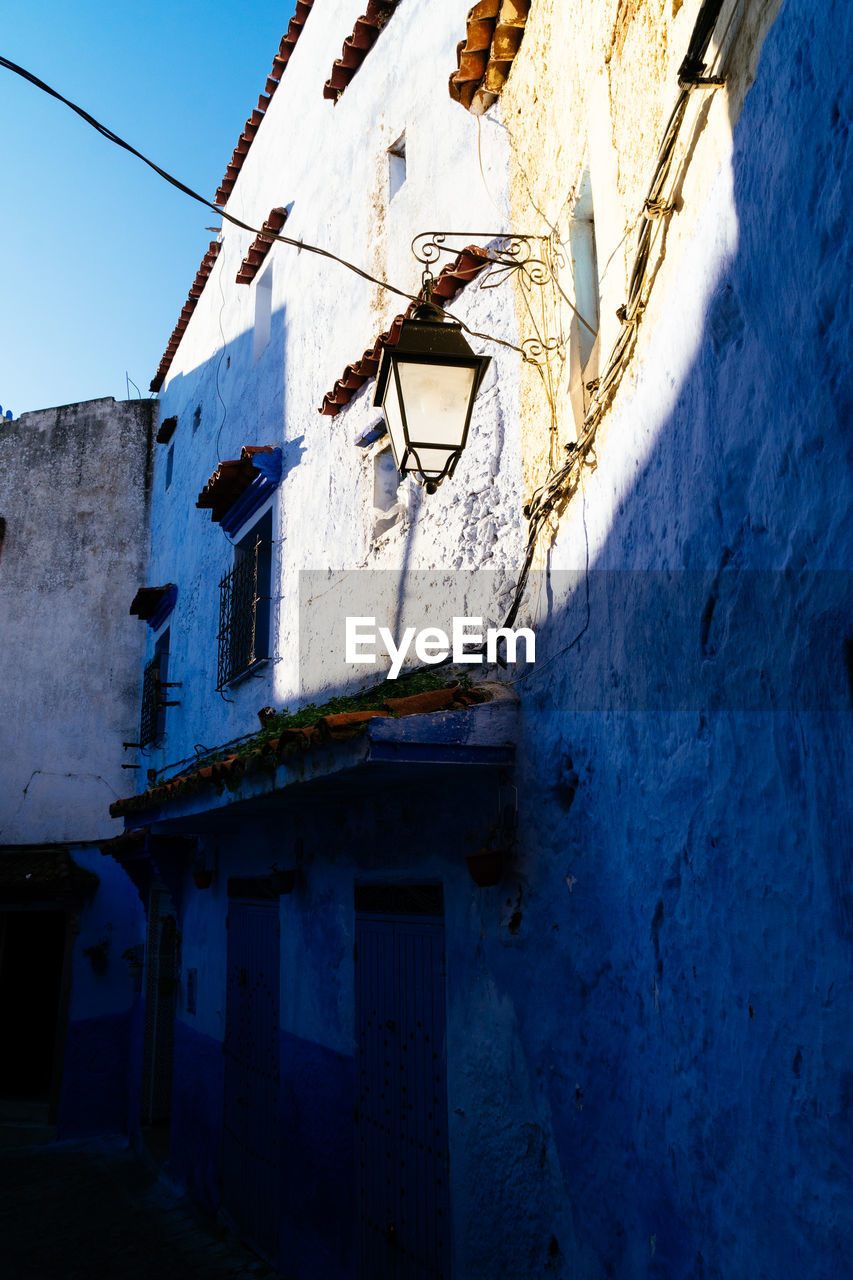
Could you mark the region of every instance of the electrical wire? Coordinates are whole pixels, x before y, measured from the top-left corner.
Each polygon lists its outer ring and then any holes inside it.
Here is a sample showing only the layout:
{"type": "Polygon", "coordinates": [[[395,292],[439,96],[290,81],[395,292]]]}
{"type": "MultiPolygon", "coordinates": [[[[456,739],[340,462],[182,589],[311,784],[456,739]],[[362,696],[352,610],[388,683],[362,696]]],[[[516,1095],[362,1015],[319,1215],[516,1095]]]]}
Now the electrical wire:
{"type": "MultiPolygon", "coordinates": [[[[21,66],[0,55],[0,67],[6,68],[65,105],[109,141],[132,154],[172,186],[212,211],[229,223],[255,236],[262,235],[265,239],[307,252],[337,263],[366,281],[416,304],[423,301],[423,297],[404,290],[368,272],[331,251],[304,241],[256,228],[231,214],[194,190],[161,167],[86,111],[21,66]]],[[[470,336],[500,345],[524,356],[522,348],[505,340],[474,330],[445,307],[444,309],[470,336]]]]}
{"type": "Polygon", "coordinates": [[[477,145],[479,168],[482,181],[487,196],[490,202],[502,221],[510,221],[510,215],[500,209],[494,199],[486,178],[483,161],[482,152],[482,136],[481,117],[478,113],[475,117],[477,125],[477,145]]]}
{"type": "MultiPolygon", "coordinates": [[[[581,482],[581,468],[592,448],[599,423],[617,390],[632,354],[638,328],[645,306],[644,294],[648,280],[651,252],[659,230],[672,209],[663,197],[691,92],[694,87],[712,87],[722,83],[722,78],[705,75],[704,59],[725,0],[703,0],[679,73],[679,93],[667,123],[641,213],[642,222],[629,278],[628,300],[617,314],[621,321],[621,329],[596,385],[576,443],[567,447],[568,459],[534,493],[525,508],[528,524],[528,537],[524,560],[504,626],[510,629],[518,616],[540,536],[552,516],[559,516],[581,482]]],[[[585,626],[568,648],[575,645],[590,622],[588,617],[585,626]]]]}
{"type": "MultiPolygon", "coordinates": [[[[725,0],[703,0],[678,74],[679,93],[665,129],[645,201],[641,211],[642,222],[630,274],[627,301],[617,314],[623,324],[591,399],[577,443],[567,447],[570,456],[533,495],[524,510],[528,520],[528,539],[523,564],[504,626],[510,628],[518,615],[540,535],[553,514],[558,516],[578,486],[580,468],[591,449],[599,423],[619,385],[633,350],[637,327],[645,306],[643,294],[649,275],[649,260],[658,230],[672,207],[662,198],[693,87],[721,84],[722,78],[705,76],[704,58],[725,0]]],[[[84,110],[19,65],[0,55],[0,64],[64,104],[108,140],[137,157],[167,182],[240,229],[334,261],[371,283],[417,304],[422,299],[373,275],[328,250],[286,236],[263,233],[222,209],[167,172],[84,110]]],[[[491,341],[525,355],[522,349],[511,343],[474,330],[461,321],[462,328],[472,336],[491,341]]],[[[526,175],[522,172],[531,202],[556,236],[556,229],[534,203],[526,175]]],[[[585,626],[568,648],[573,647],[589,624],[588,616],[585,626]]]]}
{"type": "Polygon", "coordinates": [[[540,674],[559,658],[571,651],[579,642],[590,626],[591,618],[590,587],[590,569],[589,565],[590,557],[589,537],[587,521],[585,488],[581,477],[582,505],[582,519],[585,541],[585,566],[584,575],[585,597],[585,621],[572,640],[544,663],[533,665],[515,679],[506,683],[513,685],[517,684],[531,676],[540,674]]]}
{"type": "Polygon", "coordinates": [[[0,66],[14,73],[66,106],[105,138],[136,157],[172,186],[212,211],[231,224],[256,236],[261,235],[267,240],[272,240],[309,253],[334,261],[369,282],[410,301],[420,302],[418,297],[391,284],[387,281],[373,275],[329,250],[289,237],[256,228],[227,212],[161,167],[82,108],[18,64],[0,55],[0,66]]]}

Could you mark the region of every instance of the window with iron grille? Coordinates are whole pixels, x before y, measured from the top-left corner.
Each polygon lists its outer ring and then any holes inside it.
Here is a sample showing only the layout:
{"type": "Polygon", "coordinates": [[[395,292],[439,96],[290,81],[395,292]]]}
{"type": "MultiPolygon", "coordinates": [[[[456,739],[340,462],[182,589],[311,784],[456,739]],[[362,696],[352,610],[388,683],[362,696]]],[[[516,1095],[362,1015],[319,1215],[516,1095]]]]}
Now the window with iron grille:
{"type": "Polygon", "coordinates": [[[221,690],[240,676],[251,671],[256,664],[269,657],[270,643],[270,600],[272,525],[272,511],[268,512],[236,546],[233,566],[220,580],[220,606],[218,644],[217,690],[221,690]]]}
{"type": "Polygon", "coordinates": [[[176,701],[167,700],[166,690],[177,686],[167,682],[170,634],[168,628],[157,640],[154,654],[144,669],[140,723],[140,746],[146,746],[155,743],[165,731],[166,707],[178,705],[176,701]]]}

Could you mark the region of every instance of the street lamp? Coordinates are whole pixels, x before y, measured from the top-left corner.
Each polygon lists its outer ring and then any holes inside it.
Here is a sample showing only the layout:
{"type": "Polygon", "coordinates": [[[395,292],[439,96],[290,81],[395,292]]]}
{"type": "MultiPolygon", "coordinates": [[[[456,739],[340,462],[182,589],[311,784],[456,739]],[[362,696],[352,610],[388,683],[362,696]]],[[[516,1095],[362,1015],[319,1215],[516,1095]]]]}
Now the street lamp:
{"type": "Polygon", "coordinates": [[[429,302],[418,305],[412,318],[403,321],[397,344],[384,350],[378,374],[374,404],[381,407],[387,423],[396,466],[402,475],[411,474],[433,494],[446,476],[452,475],[466,442],[474,400],[492,358],[476,355],[463,337],[461,326],[447,317],[441,308],[429,302]]]}

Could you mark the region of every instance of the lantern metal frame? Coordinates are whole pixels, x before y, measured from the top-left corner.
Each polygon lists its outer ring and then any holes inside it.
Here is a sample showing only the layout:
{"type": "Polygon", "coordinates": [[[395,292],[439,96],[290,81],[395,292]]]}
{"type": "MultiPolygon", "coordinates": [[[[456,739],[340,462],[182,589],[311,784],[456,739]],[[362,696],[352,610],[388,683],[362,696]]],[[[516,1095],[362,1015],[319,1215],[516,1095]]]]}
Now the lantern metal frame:
{"type": "Polygon", "coordinates": [[[405,443],[401,456],[386,413],[397,468],[403,476],[411,473],[431,494],[455,470],[467,440],[474,403],[490,358],[476,356],[462,337],[463,332],[515,351],[538,372],[551,410],[552,426],[551,453],[555,450],[557,394],[567,359],[567,338],[559,315],[564,302],[580,324],[595,334],[594,328],[579,311],[560,283],[560,275],[567,267],[566,253],[556,229],[545,235],[444,231],[421,232],[411,242],[412,255],[423,266],[420,300],[412,318],[405,318],[397,345],[385,347],[378,373],[374,404],[384,409],[389,377],[394,377],[405,443]],[[431,268],[445,254],[458,256],[465,246],[477,242],[481,260],[476,269],[479,289],[494,289],[512,277],[516,280],[533,333],[518,346],[495,335],[480,333],[431,302],[436,280],[431,268]],[[452,447],[409,439],[403,392],[395,361],[398,356],[410,363],[474,366],[479,359],[482,363],[472,389],[461,442],[452,447]],[[441,473],[425,474],[418,451],[428,448],[446,450],[448,457],[441,473]],[[432,349],[423,332],[427,325],[434,333],[451,334],[463,348],[457,356],[449,349],[432,349]],[[421,344],[409,342],[418,327],[421,344]]]}
{"type": "MultiPolygon", "coordinates": [[[[572,315],[572,325],[577,324],[595,335],[596,329],[578,309],[574,300],[563,286],[562,279],[571,274],[567,249],[555,226],[546,235],[511,232],[435,231],[419,233],[411,242],[413,256],[423,267],[422,286],[423,296],[429,297],[437,282],[431,269],[443,254],[456,256],[475,244],[479,261],[470,274],[479,289],[493,289],[512,278],[523,305],[529,335],[518,345],[492,334],[480,333],[463,323],[466,333],[518,352],[525,364],[535,369],[550,410],[550,430],[549,461],[554,470],[559,464],[558,404],[567,375],[569,336],[563,324],[564,306],[572,315]]],[[[587,384],[591,391],[598,385],[595,381],[587,384]]]]}
{"type": "Polygon", "coordinates": [[[434,493],[442,482],[453,474],[467,442],[475,400],[491,361],[491,356],[477,355],[465,340],[460,322],[449,316],[439,307],[426,300],[416,308],[413,317],[403,320],[398,343],[385,348],[377,376],[374,405],[382,408],[389,426],[389,433],[396,463],[401,475],[411,475],[430,493],[434,493]],[[473,374],[460,440],[451,444],[411,438],[404,394],[399,371],[400,364],[469,369],[473,374]],[[392,377],[400,410],[403,446],[401,454],[385,408],[387,390],[392,377]],[[423,465],[420,451],[428,449],[447,454],[443,468],[438,472],[423,465]]]}
{"type": "MultiPolygon", "coordinates": [[[[560,324],[554,334],[547,333],[548,326],[543,308],[534,304],[535,295],[550,288],[560,297],[582,326],[594,335],[596,330],[579,311],[560,283],[560,275],[569,269],[565,248],[555,227],[548,235],[514,233],[437,231],[419,233],[411,242],[412,255],[423,266],[422,289],[428,297],[435,282],[431,267],[445,254],[457,256],[466,244],[476,243],[484,256],[482,273],[478,275],[478,287],[485,290],[498,287],[511,277],[516,279],[534,332],[520,347],[490,335],[478,335],[517,351],[526,362],[540,367],[565,356],[566,337],[560,324]]],[[[558,315],[558,308],[552,305],[551,312],[558,315]]]]}

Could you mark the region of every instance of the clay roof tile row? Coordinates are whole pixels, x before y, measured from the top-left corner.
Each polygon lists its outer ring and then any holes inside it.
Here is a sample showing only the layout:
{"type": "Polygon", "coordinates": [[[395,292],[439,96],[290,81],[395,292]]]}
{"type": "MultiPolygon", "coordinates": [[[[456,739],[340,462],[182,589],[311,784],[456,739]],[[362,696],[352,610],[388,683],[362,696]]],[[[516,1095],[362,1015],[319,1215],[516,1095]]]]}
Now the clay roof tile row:
{"type": "Polygon", "coordinates": [[[170,802],[212,786],[221,794],[224,788],[236,791],[245,775],[275,769],[279,763],[330,743],[346,741],[366,731],[371,720],[376,717],[420,715],[446,710],[467,708],[488,699],[488,694],[476,689],[445,688],[387,700],[384,709],[345,712],[322,716],[311,726],[284,729],[280,736],[262,742],[256,747],[214,762],[191,768],[141,793],[115,801],[110,806],[109,812],[114,817],[124,816],[170,802]]]}
{"type": "MultiPolygon", "coordinates": [[[[413,301],[404,313],[395,317],[388,330],[378,336],[372,347],[368,348],[358,360],[348,365],[331,390],[325,394],[319,412],[327,416],[335,416],[367,381],[376,376],[383,351],[387,346],[395,346],[399,340],[403,320],[412,317],[416,306],[413,301]]],[[[432,300],[441,305],[453,300],[463,288],[481,272],[491,259],[488,250],[474,244],[463,249],[452,262],[442,269],[433,285],[432,300]]]]}
{"type": "Polygon", "coordinates": [[[143,621],[147,621],[154,616],[166,595],[173,589],[175,584],[169,583],[161,586],[139,588],[130,606],[129,613],[143,621]]]}
{"type": "Polygon", "coordinates": [[[248,284],[253,280],[274,242],[270,237],[277,235],[286,222],[288,214],[287,209],[282,207],[277,207],[272,209],[262,227],[262,231],[251,244],[246,256],[243,260],[236,276],[237,283],[248,284]],[[270,236],[265,236],[262,232],[269,232],[270,236]]]}
{"type": "Polygon", "coordinates": [[[236,145],[222,181],[213,199],[217,205],[224,206],[232,190],[262,119],[276,90],[311,10],[314,0],[298,0],[293,17],[274,57],[271,71],[266,81],[263,94],[259,96],[257,107],[249,117],[236,145]]]}
{"type": "MultiPolygon", "coordinates": [[[[265,84],[265,92],[259,96],[257,107],[248,118],[236,145],[222,181],[214,197],[214,203],[224,206],[236,181],[250,147],[312,8],[314,0],[298,0],[294,14],[273,60],[272,71],[265,84]]],[[[150,391],[159,392],[195,304],[200,295],[219,248],[219,243],[213,241],[189,293],[188,302],[181,311],[181,316],[150,386],[150,391]],[[208,262],[212,250],[213,256],[208,262]]]]}
{"type": "Polygon", "coordinates": [[[399,0],[369,0],[366,12],[358,18],[352,33],[344,42],[341,57],[334,62],[329,80],[324,84],[323,97],[336,102],[352,79],[395,10],[399,0]]]}
{"type": "Polygon", "coordinates": [[[151,392],[159,392],[195,307],[221,248],[221,242],[211,240],[189,292],[188,299],[182,308],[178,322],[174,329],[155,376],[148,385],[151,392]]]}
{"type": "Polygon", "coordinates": [[[261,453],[272,453],[275,446],[243,446],[240,459],[220,461],[215,472],[211,475],[195,503],[198,508],[211,510],[211,521],[218,523],[256,478],[258,473],[253,461],[255,455],[261,453]]]}
{"type": "Polygon", "coordinates": [[[522,40],[531,0],[480,0],[467,14],[466,39],[457,46],[457,70],[450,75],[449,90],[451,98],[475,114],[482,114],[493,104],[505,83],[522,40]]]}

